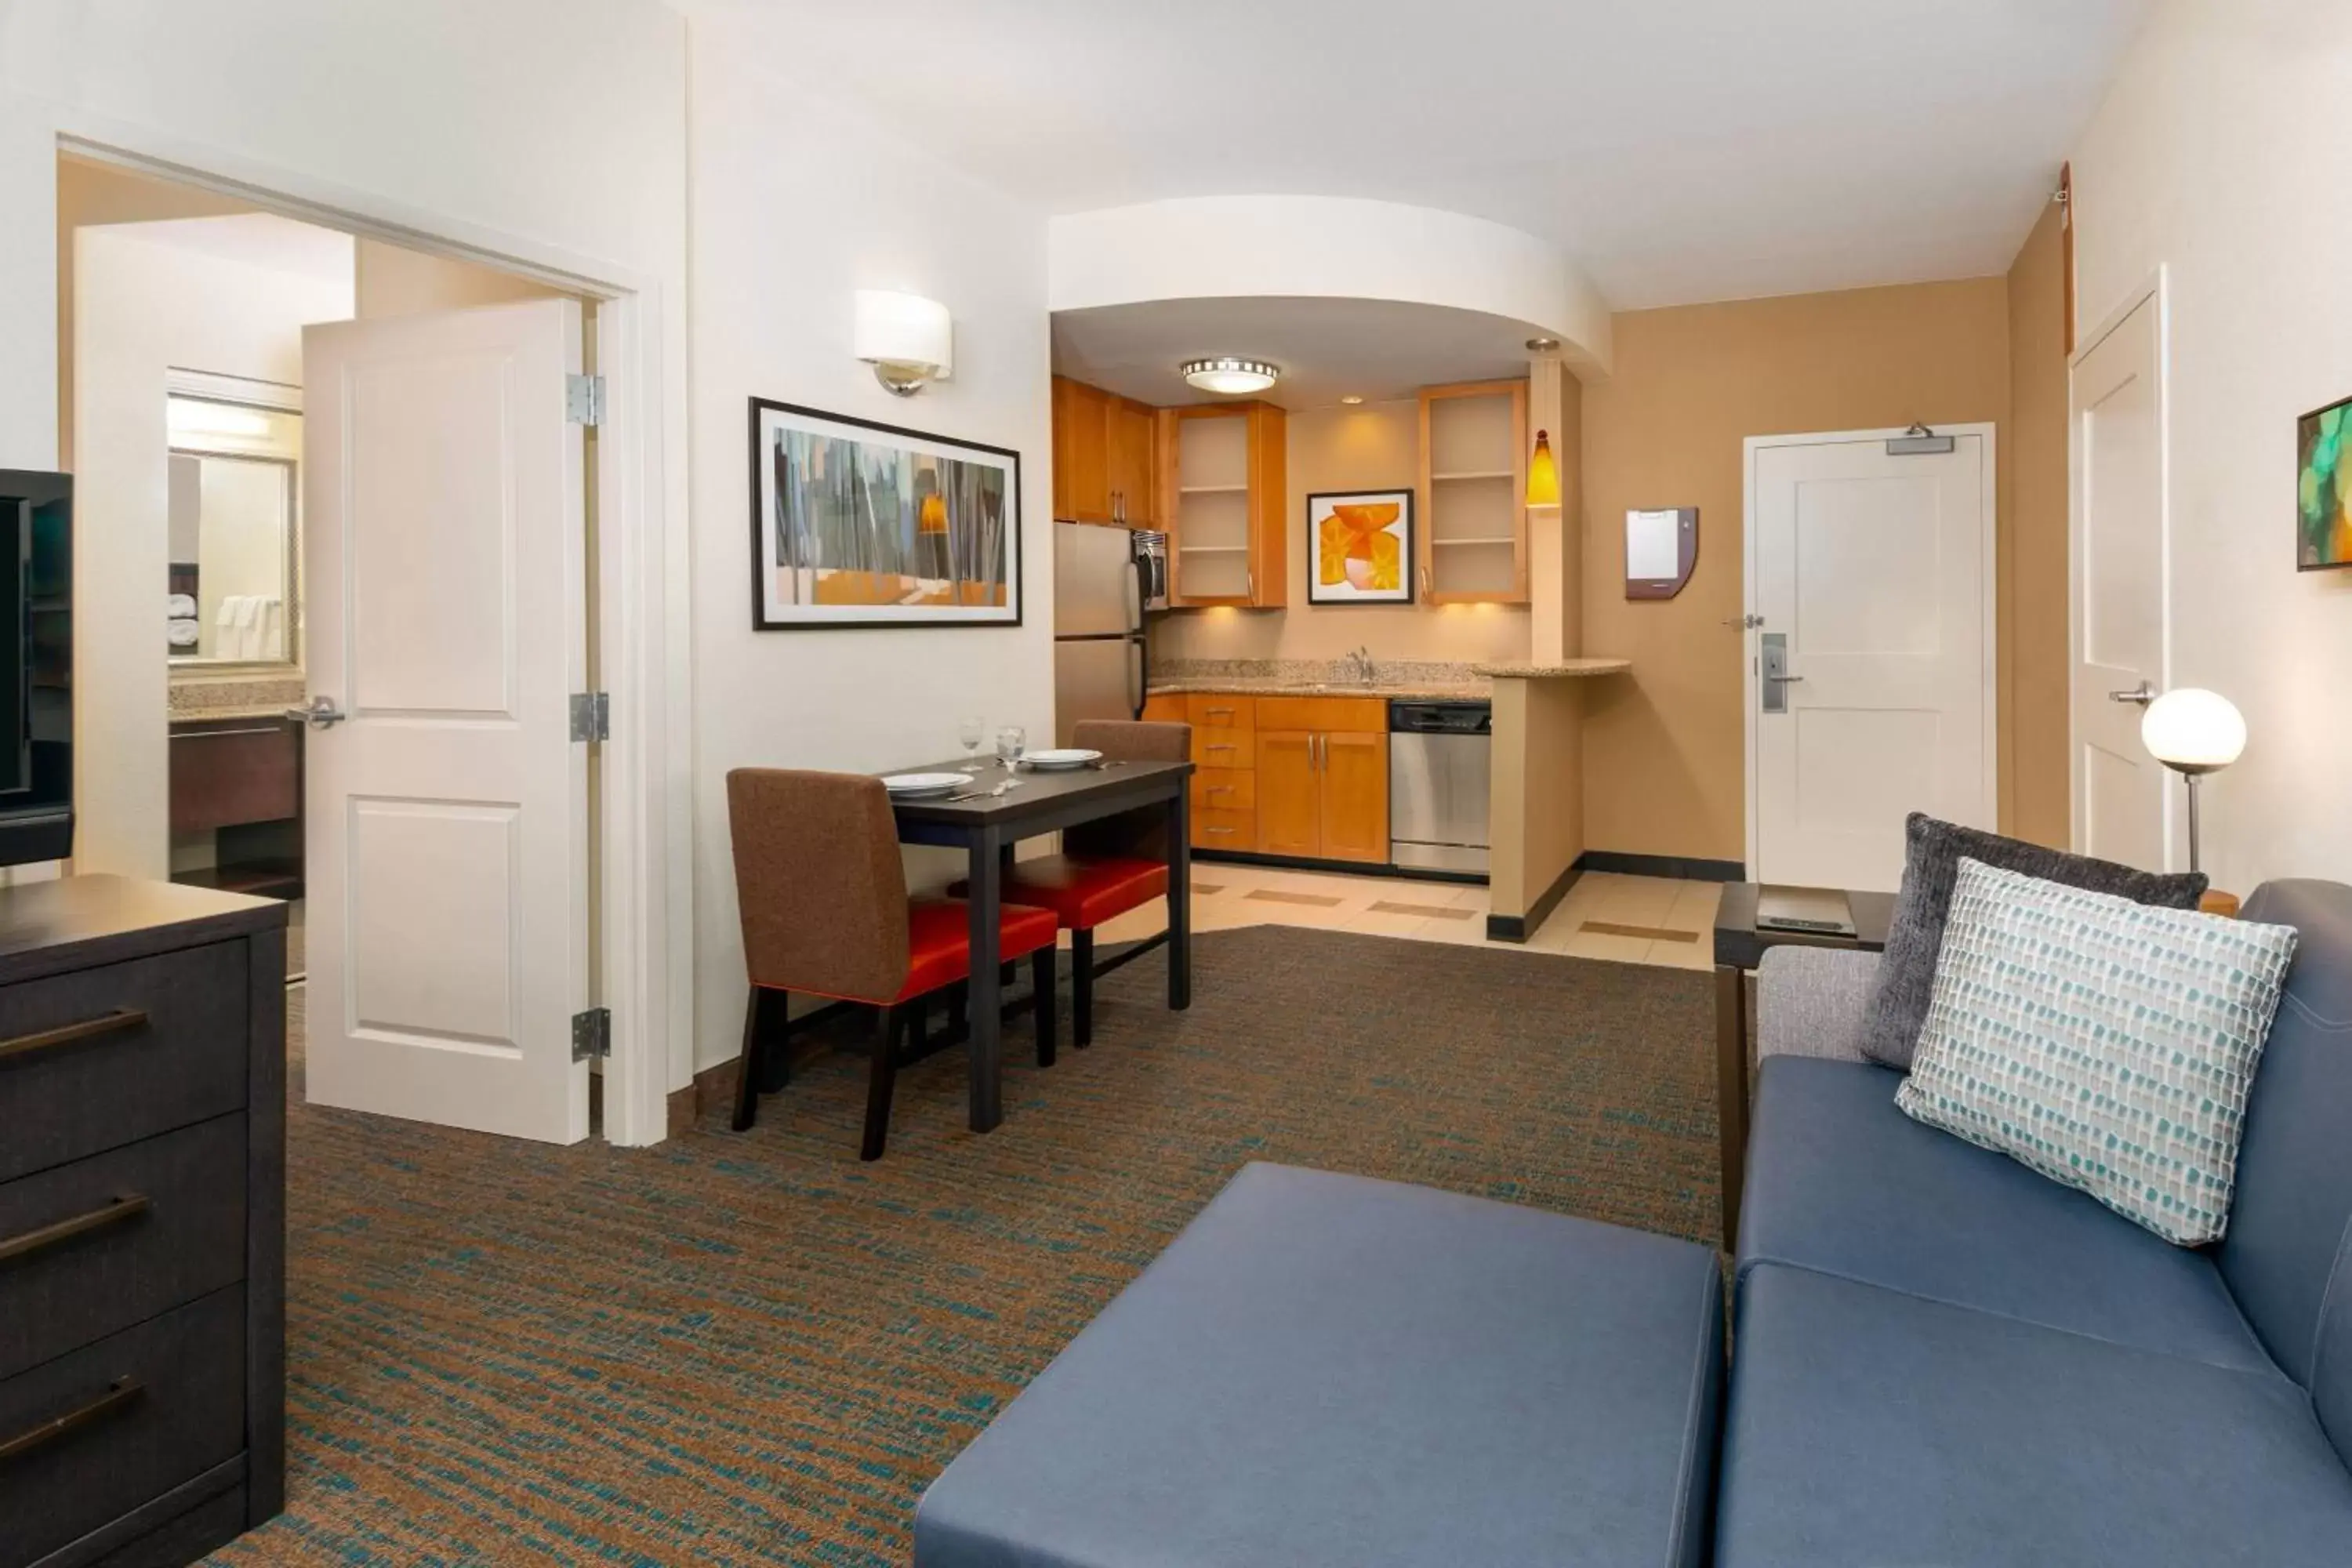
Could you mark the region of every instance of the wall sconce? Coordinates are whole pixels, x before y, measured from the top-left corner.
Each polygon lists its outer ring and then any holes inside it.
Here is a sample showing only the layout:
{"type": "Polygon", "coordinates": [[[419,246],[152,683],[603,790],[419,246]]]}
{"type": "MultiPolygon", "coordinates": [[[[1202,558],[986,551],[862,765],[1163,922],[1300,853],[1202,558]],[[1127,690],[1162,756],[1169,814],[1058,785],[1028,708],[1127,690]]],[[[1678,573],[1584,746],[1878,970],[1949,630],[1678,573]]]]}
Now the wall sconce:
{"type": "Polygon", "coordinates": [[[1537,431],[1533,451],[1528,463],[1525,501],[1528,506],[1558,506],[1560,501],[1558,467],[1545,430],[1537,431]]]}
{"type": "Polygon", "coordinates": [[[947,307],[936,301],[907,293],[862,289],[856,292],[854,351],[857,358],[872,364],[878,383],[900,398],[915,395],[927,381],[949,379],[952,364],[952,321],[947,307]]]}

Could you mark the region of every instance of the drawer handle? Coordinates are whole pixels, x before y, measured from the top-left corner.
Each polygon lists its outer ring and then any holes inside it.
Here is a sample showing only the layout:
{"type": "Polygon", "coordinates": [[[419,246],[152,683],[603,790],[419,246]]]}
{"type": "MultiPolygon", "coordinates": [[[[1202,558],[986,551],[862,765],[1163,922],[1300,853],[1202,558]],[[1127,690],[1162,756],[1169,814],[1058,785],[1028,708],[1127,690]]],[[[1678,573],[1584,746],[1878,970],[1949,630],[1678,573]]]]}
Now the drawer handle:
{"type": "Polygon", "coordinates": [[[1214,785],[1207,787],[1206,793],[1210,795],[1233,793],[1234,786],[1225,785],[1214,785]]]}
{"type": "Polygon", "coordinates": [[[0,1241],[0,1263],[21,1258],[76,1237],[118,1225],[149,1212],[152,1205],[147,1195],[133,1193],[118,1197],[104,1206],[0,1241]]]}
{"type": "Polygon", "coordinates": [[[1229,707],[1210,707],[1204,710],[1208,715],[1222,715],[1229,717],[1235,715],[1235,709],[1229,707]]]}
{"type": "Polygon", "coordinates": [[[0,1465],[32,1453],[77,1430],[121,1411],[143,1396],[146,1386],[128,1374],[115,1380],[105,1393],[90,1402],[0,1442],[0,1465]]]}
{"type": "Polygon", "coordinates": [[[1236,832],[1234,828],[1228,826],[1208,826],[1203,830],[1210,835],[1231,835],[1236,832]]]}
{"type": "Polygon", "coordinates": [[[0,1060],[142,1026],[148,1022],[148,1014],[142,1008],[118,1008],[100,1016],[0,1041],[0,1060]]]}

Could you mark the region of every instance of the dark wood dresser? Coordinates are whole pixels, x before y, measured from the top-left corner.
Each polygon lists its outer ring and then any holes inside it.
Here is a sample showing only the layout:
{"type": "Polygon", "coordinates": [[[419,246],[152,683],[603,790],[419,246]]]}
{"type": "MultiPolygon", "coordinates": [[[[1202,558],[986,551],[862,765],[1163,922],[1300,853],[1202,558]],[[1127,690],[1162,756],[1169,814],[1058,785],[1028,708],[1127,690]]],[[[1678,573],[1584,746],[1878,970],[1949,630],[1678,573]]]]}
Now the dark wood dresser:
{"type": "Polygon", "coordinates": [[[91,875],[0,890],[0,1568],[179,1568],[279,1511],[283,1499],[285,905],[211,889],[91,875]]]}

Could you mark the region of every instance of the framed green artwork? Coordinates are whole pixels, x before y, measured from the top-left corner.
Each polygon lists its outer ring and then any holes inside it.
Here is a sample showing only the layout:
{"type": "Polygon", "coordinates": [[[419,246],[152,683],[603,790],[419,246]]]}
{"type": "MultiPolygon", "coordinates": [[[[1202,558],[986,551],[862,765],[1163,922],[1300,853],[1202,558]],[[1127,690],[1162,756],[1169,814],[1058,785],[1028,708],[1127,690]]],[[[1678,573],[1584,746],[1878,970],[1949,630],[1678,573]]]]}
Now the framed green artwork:
{"type": "Polygon", "coordinates": [[[2298,424],[2298,496],[2297,564],[2299,570],[2325,570],[2352,566],[2352,397],[2301,416],[2298,424]]]}

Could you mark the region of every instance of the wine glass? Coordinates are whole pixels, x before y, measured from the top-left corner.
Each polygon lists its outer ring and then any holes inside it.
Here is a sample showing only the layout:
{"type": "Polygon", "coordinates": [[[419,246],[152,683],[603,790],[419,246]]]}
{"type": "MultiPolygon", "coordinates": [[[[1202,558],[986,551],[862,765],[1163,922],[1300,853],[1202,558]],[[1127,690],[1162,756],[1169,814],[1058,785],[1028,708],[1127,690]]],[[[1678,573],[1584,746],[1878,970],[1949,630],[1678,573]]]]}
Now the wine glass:
{"type": "Polygon", "coordinates": [[[970,773],[978,772],[977,758],[979,751],[987,735],[985,721],[979,717],[965,717],[958,722],[957,737],[967,755],[967,763],[961,771],[970,773]]]}
{"type": "Polygon", "coordinates": [[[998,731],[996,736],[996,753],[1002,767],[1008,773],[1013,772],[1025,751],[1025,731],[1019,725],[1007,725],[998,731]]]}

